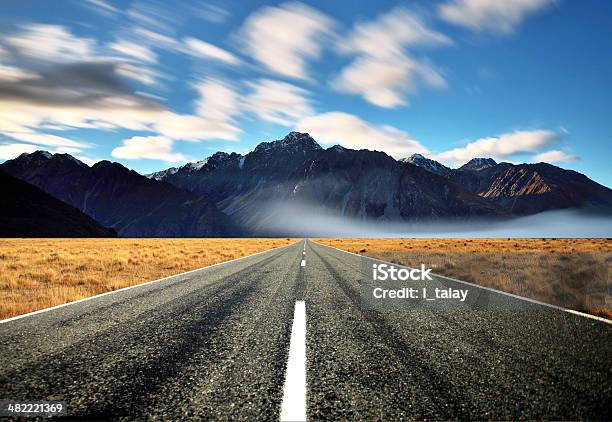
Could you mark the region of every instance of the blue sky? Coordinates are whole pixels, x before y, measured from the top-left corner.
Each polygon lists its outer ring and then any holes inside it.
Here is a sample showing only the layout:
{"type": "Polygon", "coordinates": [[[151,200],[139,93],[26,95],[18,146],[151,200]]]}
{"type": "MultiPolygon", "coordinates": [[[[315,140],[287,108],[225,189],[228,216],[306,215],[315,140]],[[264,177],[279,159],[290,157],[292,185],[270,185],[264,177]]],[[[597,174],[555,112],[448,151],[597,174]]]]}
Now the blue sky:
{"type": "Polygon", "coordinates": [[[284,2],[186,1],[180,2],[89,0],[55,2],[11,0],[1,3],[0,34],[0,161],[38,149],[70,153],[90,164],[101,159],[111,159],[144,173],[207,157],[218,150],[246,152],[262,141],[279,139],[292,130],[307,131],[324,146],[338,143],[347,147],[382,150],[399,159],[418,152],[454,167],[481,155],[508,162],[549,162],[585,173],[598,182],[612,186],[608,161],[611,131],[612,91],[612,3],[606,1],[530,0],[352,1],[284,2]]]}

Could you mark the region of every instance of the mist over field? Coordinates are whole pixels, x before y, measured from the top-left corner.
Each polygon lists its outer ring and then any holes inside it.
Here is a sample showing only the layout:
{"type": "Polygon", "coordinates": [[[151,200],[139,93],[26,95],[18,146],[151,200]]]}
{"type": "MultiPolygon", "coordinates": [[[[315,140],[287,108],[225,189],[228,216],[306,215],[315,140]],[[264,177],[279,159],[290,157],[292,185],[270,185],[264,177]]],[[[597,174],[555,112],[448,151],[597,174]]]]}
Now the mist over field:
{"type": "Polygon", "coordinates": [[[550,237],[583,238],[612,238],[612,215],[593,214],[573,210],[551,211],[529,216],[502,220],[447,220],[404,222],[396,221],[365,220],[345,217],[320,207],[306,204],[286,203],[276,203],[268,206],[266,212],[267,217],[260,223],[259,230],[280,236],[309,237],[361,237],[366,238],[389,237],[444,238],[533,238],[550,237]]]}

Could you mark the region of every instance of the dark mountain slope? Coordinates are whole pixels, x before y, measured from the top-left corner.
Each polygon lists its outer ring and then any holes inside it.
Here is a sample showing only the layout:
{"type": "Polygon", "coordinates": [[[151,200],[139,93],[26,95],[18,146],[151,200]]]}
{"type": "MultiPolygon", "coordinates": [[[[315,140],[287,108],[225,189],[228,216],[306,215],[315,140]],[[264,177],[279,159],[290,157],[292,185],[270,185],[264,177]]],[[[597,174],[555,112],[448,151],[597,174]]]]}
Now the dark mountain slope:
{"type": "Polygon", "coordinates": [[[94,220],[77,209],[55,198],[34,186],[10,175],[0,170],[0,230],[0,237],[116,237],[116,232],[112,229],[107,229],[94,220]]]}
{"type": "Polygon", "coordinates": [[[236,235],[228,218],[211,202],[204,197],[168,184],[147,178],[116,163],[102,161],[90,167],[68,155],[50,154],[41,151],[30,154],[25,154],[0,166],[3,170],[44,190],[54,196],[78,208],[103,224],[115,228],[121,236],[148,237],[203,237],[236,235]]]}
{"type": "Polygon", "coordinates": [[[468,192],[446,179],[411,164],[398,162],[384,153],[365,150],[356,151],[340,147],[333,147],[321,152],[304,165],[304,178],[296,187],[296,191],[294,195],[339,211],[344,215],[361,218],[412,219],[427,219],[439,217],[503,216],[504,212],[481,198],[468,192]]]}

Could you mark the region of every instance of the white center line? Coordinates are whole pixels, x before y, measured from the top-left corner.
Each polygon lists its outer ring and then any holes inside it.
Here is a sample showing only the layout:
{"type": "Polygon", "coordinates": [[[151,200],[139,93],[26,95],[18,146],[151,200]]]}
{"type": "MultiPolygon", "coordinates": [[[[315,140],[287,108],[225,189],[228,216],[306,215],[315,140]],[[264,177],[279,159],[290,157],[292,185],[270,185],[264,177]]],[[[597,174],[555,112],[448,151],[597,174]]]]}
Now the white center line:
{"type": "Polygon", "coordinates": [[[301,267],[305,267],[306,263],[305,259],[302,259],[301,263],[301,267]]]}
{"type": "Polygon", "coordinates": [[[306,421],[306,314],[304,301],[296,301],[292,328],[283,397],[281,408],[280,421],[306,421]]]}

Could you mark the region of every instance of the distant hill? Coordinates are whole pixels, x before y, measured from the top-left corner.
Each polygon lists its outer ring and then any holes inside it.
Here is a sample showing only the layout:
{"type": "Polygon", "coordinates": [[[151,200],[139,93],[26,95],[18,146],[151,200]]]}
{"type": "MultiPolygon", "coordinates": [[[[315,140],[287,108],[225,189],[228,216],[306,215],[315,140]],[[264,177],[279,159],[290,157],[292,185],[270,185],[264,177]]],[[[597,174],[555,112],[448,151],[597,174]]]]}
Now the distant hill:
{"type": "Polygon", "coordinates": [[[36,187],[0,170],[0,237],[117,237],[115,230],[106,228],[77,209],[55,198],[36,187]]]}
{"type": "Polygon", "coordinates": [[[50,154],[42,150],[29,154],[23,154],[17,158],[3,163],[0,168],[10,174],[36,186],[55,197],[79,209],[86,214],[105,225],[116,229],[120,236],[127,237],[220,237],[238,235],[237,231],[226,216],[207,198],[156,180],[150,179],[124,167],[120,164],[107,161],[101,161],[90,167],[67,154],[50,154]]]}

